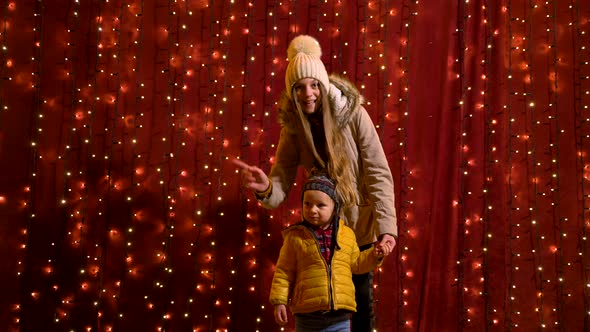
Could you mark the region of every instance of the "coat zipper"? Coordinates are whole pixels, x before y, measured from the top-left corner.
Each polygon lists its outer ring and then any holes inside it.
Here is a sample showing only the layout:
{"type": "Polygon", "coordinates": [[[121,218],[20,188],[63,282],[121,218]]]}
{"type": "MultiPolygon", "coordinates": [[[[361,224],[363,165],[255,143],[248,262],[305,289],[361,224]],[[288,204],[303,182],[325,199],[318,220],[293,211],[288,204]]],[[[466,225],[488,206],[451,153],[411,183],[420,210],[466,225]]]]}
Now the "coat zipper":
{"type": "MultiPolygon", "coordinates": [[[[323,255],[321,254],[321,250],[319,242],[311,229],[308,229],[312,236],[315,241],[318,251],[319,254],[322,260],[325,264],[327,269],[328,275],[328,292],[329,298],[330,310],[334,310],[333,292],[332,285],[332,277],[331,264],[327,262],[323,255]]],[[[333,253],[332,255],[332,259],[333,257],[335,253],[333,253]]]]}

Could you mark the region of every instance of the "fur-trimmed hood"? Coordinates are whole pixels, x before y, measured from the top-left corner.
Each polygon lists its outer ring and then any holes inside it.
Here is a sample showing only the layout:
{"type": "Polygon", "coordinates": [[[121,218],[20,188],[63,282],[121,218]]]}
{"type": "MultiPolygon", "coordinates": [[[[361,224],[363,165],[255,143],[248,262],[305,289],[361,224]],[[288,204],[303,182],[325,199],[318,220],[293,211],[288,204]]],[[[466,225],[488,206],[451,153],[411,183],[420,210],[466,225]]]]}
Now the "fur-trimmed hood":
{"type": "MultiPolygon", "coordinates": [[[[341,128],[345,127],[350,119],[352,114],[358,110],[364,102],[364,99],[353,83],[343,77],[336,75],[329,76],[330,84],[328,95],[331,109],[333,110],[336,117],[336,125],[341,128]]],[[[299,117],[292,99],[290,99],[285,90],[281,96],[278,111],[278,119],[281,126],[289,130],[295,130],[299,123],[299,117]]]]}

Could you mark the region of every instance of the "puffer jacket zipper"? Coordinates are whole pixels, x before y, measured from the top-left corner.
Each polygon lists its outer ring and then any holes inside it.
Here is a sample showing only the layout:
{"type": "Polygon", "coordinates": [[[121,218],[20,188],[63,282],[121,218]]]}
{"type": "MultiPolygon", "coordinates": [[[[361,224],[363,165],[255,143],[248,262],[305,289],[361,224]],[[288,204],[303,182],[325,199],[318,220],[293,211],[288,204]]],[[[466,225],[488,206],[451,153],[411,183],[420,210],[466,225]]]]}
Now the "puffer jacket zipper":
{"type": "MultiPolygon", "coordinates": [[[[319,242],[313,230],[307,227],[305,228],[310,232],[312,236],[315,241],[317,249],[318,249],[318,253],[322,260],[325,264],[328,276],[328,292],[329,298],[330,310],[334,310],[333,288],[332,285],[332,278],[331,263],[328,263],[322,254],[319,242]]],[[[335,253],[334,251],[331,258],[333,258],[333,257],[335,253]]]]}

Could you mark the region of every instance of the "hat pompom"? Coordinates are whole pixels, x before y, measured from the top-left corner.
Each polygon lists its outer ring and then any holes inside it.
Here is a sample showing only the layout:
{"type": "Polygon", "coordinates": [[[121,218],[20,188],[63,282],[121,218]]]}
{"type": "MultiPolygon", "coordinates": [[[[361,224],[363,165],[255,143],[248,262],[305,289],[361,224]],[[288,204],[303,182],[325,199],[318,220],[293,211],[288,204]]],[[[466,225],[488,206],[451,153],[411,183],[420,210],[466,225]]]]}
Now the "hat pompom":
{"type": "Polygon", "coordinates": [[[294,38],[291,42],[287,51],[289,61],[294,58],[296,54],[301,53],[320,58],[322,53],[320,45],[318,41],[314,38],[308,35],[301,35],[294,38]]]}
{"type": "Polygon", "coordinates": [[[329,77],[321,58],[321,48],[319,43],[315,38],[308,35],[299,35],[290,42],[287,52],[288,58],[288,63],[285,75],[285,83],[287,90],[287,96],[292,99],[292,90],[295,83],[299,80],[305,78],[312,78],[318,80],[327,92],[330,85],[329,77]]]}

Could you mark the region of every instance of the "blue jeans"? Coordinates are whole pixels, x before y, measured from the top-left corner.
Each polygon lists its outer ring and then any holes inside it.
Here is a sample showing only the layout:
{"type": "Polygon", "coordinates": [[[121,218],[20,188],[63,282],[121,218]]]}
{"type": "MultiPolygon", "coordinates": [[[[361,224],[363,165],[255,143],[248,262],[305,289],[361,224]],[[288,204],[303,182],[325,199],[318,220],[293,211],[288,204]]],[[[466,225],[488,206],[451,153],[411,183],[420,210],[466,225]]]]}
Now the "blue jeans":
{"type": "Polygon", "coordinates": [[[333,324],[324,328],[312,327],[306,327],[306,325],[300,323],[296,318],[296,322],[295,331],[298,332],[350,332],[350,320],[341,321],[333,324]]]}
{"type": "Polygon", "coordinates": [[[350,313],[339,311],[337,312],[332,312],[325,314],[316,312],[307,314],[295,314],[295,332],[350,332],[350,313]]]}
{"type": "MultiPolygon", "coordinates": [[[[374,322],[375,318],[373,306],[373,272],[366,273],[368,274],[353,275],[353,281],[355,288],[355,298],[357,306],[357,312],[352,314],[352,332],[372,332],[374,327],[374,322]]],[[[371,244],[359,247],[361,251],[371,248],[371,244]]]]}

